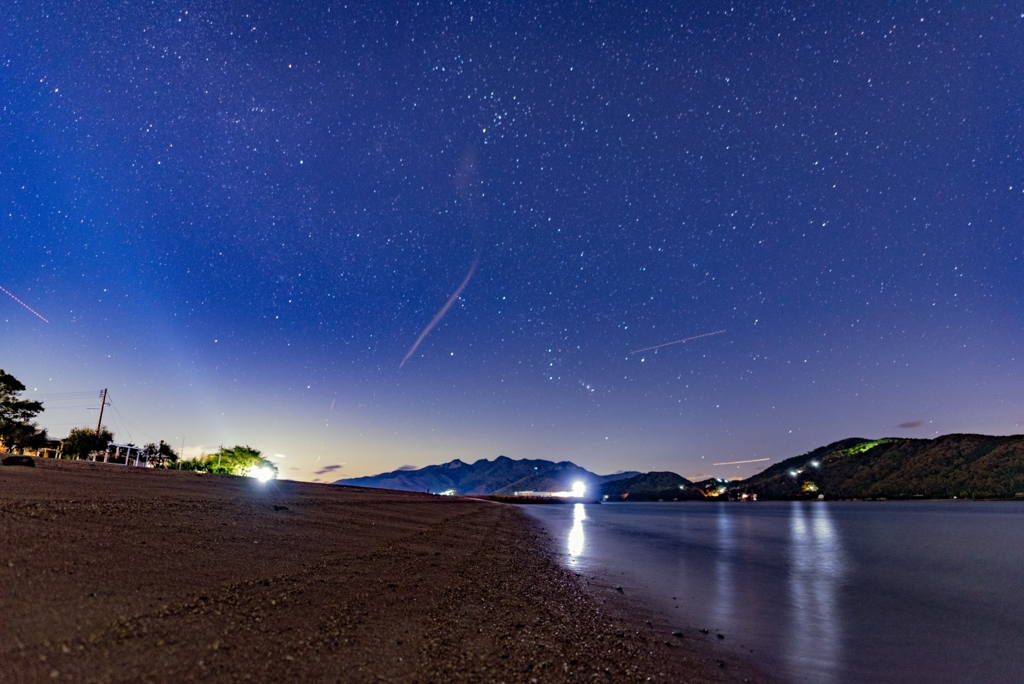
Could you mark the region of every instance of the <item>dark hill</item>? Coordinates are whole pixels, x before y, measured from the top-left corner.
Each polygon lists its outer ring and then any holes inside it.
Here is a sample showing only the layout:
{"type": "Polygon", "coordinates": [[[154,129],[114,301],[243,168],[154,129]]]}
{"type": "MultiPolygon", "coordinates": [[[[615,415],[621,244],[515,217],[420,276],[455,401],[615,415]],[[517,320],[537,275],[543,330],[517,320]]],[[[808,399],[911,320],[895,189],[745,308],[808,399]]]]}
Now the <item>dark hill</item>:
{"type": "Polygon", "coordinates": [[[992,436],[968,434],[950,434],[932,440],[895,438],[877,440],[851,439],[831,444],[800,456],[785,460],[746,480],[731,484],[727,490],[730,497],[745,493],[756,493],[759,499],[825,498],[830,499],[976,498],[1013,498],[1024,495],[1024,436],[992,436]]]}
{"type": "Polygon", "coordinates": [[[523,478],[498,489],[494,493],[500,495],[510,495],[517,492],[530,491],[538,492],[569,491],[574,482],[581,481],[587,486],[587,492],[591,491],[609,478],[621,478],[623,474],[602,477],[594,474],[570,462],[566,461],[552,464],[546,471],[539,469],[523,478]]]}
{"type": "Polygon", "coordinates": [[[505,456],[500,456],[493,461],[482,459],[470,464],[457,459],[444,464],[428,466],[414,470],[400,470],[373,476],[337,480],[335,484],[413,491],[440,493],[449,491],[462,495],[510,494],[519,491],[569,491],[574,481],[583,481],[589,491],[593,491],[604,482],[632,476],[635,472],[621,473],[605,476],[599,476],[567,461],[557,463],[540,459],[513,460],[505,456]]]}
{"type": "Polygon", "coordinates": [[[703,494],[692,482],[672,472],[650,472],[603,484],[599,491],[599,498],[611,501],[655,501],[659,500],[672,501],[704,498],[703,494]]]}

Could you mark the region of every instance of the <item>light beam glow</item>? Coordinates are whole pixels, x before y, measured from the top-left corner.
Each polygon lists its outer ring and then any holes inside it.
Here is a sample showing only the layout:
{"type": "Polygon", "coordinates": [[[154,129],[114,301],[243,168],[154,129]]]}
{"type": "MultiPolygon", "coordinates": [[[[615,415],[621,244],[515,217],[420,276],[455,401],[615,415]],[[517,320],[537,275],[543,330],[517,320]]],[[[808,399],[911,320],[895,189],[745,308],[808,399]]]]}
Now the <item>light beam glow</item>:
{"type": "Polygon", "coordinates": [[[275,473],[272,468],[264,466],[255,466],[250,468],[247,474],[250,477],[257,479],[259,482],[264,483],[276,477],[275,473]]]}

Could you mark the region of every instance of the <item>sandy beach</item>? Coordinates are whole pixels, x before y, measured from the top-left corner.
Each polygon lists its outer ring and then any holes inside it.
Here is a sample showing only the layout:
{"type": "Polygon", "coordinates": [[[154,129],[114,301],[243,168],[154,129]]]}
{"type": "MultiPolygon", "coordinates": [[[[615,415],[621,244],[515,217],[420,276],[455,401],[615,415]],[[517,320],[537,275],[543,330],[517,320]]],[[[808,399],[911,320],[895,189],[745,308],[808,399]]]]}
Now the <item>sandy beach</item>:
{"type": "Polygon", "coordinates": [[[689,626],[661,624],[613,590],[562,569],[538,526],[514,506],[466,499],[282,481],[260,485],[256,480],[71,461],[37,460],[37,467],[0,467],[0,659],[4,682],[76,681],[85,682],[151,681],[540,682],[588,681],[725,682],[770,681],[689,626]]]}

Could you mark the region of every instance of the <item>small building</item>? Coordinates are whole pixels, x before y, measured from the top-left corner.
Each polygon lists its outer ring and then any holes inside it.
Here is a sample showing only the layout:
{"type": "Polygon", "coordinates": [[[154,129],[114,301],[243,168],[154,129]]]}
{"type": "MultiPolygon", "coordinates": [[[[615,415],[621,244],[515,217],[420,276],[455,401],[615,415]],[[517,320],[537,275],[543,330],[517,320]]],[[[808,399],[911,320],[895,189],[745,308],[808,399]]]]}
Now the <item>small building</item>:
{"type": "MultiPolygon", "coordinates": [[[[110,442],[103,454],[103,462],[110,462],[119,463],[121,458],[124,458],[124,465],[149,467],[148,456],[144,454],[142,448],[132,444],[122,444],[110,442]],[[140,462],[144,455],[146,459],[140,463],[140,462]]],[[[93,452],[91,460],[96,460],[97,452],[93,452]]]]}

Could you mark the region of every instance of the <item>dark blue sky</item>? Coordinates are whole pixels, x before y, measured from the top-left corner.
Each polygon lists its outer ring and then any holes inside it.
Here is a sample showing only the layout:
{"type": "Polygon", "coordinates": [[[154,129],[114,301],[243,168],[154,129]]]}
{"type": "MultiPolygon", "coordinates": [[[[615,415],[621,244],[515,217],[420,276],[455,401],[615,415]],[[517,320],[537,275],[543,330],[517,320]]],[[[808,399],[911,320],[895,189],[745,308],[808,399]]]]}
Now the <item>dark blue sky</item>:
{"type": "Polygon", "coordinates": [[[430,2],[349,6],[337,3],[39,3],[8,0],[0,11],[0,285],[48,319],[48,324],[0,293],[0,364],[50,403],[42,421],[57,436],[96,417],[68,393],[109,387],[115,408],[108,423],[123,440],[185,442],[190,453],[240,441],[279,455],[283,475],[313,479],[324,465],[345,465],[323,477],[352,476],[457,458],[567,458],[594,470],[669,469],[688,475],[750,475],[765,464],[721,468],[712,462],[787,457],[848,436],[927,436],[954,431],[1018,433],[1024,424],[1024,11],[1017,2],[869,2],[537,3],[430,2]],[[457,301],[401,368],[402,359],[477,263],[457,301]],[[631,351],[719,330],[724,333],[635,355],[631,351]]]}

